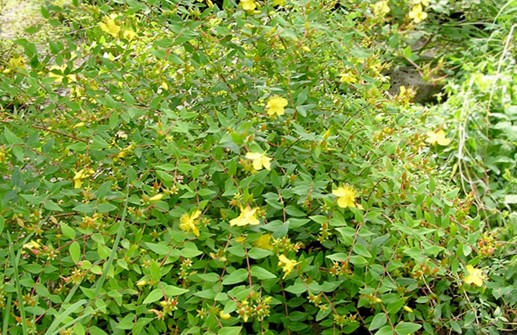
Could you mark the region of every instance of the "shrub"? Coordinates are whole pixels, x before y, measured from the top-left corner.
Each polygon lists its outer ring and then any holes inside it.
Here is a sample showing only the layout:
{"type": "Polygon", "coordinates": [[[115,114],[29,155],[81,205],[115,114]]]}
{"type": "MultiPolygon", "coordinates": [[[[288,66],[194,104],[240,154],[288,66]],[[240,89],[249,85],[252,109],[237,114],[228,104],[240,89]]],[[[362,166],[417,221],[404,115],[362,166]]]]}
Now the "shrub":
{"type": "Polygon", "coordinates": [[[158,1],[128,1],[114,8],[108,4],[47,8],[49,18],[63,15],[74,33],[61,40],[48,41],[48,54],[40,54],[28,40],[18,40],[25,52],[20,66],[4,66],[0,87],[4,92],[0,163],[3,179],[1,186],[0,253],[6,259],[0,292],[4,334],[122,334],[128,331],[135,334],[283,334],[314,333],[437,334],[445,330],[474,334],[485,329],[494,334],[511,317],[497,305],[513,306],[511,283],[516,265],[507,263],[508,248],[502,248],[473,209],[473,197],[464,195],[449,179],[451,171],[441,158],[452,137],[439,126],[427,127],[428,110],[411,107],[409,90],[391,98],[384,93],[390,87],[383,73],[395,50],[381,41],[393,26],[380,5],[360,1],[338,11],[317,1],[293,1],[277,11],[270,2],[226,7],[225,11],[206,10],[193,18],[157,10],[158,1]],[[7,111],[14,98],[26,101],[21,109],[7,111]]]}

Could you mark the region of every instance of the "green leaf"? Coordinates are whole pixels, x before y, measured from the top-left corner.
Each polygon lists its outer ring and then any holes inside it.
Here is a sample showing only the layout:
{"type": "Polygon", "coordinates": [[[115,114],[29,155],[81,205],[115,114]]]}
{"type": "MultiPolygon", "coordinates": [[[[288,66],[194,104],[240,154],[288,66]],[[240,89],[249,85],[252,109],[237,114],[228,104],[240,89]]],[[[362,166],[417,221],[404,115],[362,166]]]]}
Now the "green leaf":
{"type": "Polygon", "coordinates": [[[205,282],[214,283],[219,281],[220,277],[218,274],[214,273],[207,273],[205,274],[197,274],[198,277],[205,282]]]}
{"type": "Polygon", "coordinates": [[[65,237],[72,240],[75,239],[75,233],[74,229],[70,227],[62,221],[60,223],[60,228],[62,232],[65,237]]]}
{"type": "Polygon", "coordinates": [[[229,253],[238,257],[243,258],[245,257],[246,253],[243,246],[241,245],[235,245],[237,246],[229,247],[227,250],[229,253]]]}
{"type": "Polygon", "coordinates": [[[86,204],[80,204],[74,207],[73,210],[78,212],[83,213],[89,214],[94,212],[94,205],[93,203],[90,203],[86,204]]]}
{"type": "Polygon", "coordinates": [[[366,246],[359,244],[355,244],[353,250],[356,254],[367,258],[371,258],[372,256],[370,252],[368,250],[366,246]]]}
{"type": "Polygon", "coordinates": [[[422,327],[422,325],[414,323],[406,322],[400,322],[400,323],[396,325],[395,330],[397,334],[398,335],[408,335],[413,334],[417,331],[422,327]]]}
{"type": "Polygon", "coordinates": [[[405,302],[403,298],[397,298],[393,300],[392,300],[388,303],[386,307],[386,311],[389,313],[395,313],[397,312],[404,306],[405,302]]]}
{"type": "Polygon", "coordinates": [[[97,253],[101,259],[105,260],[106,259],[109,257],[111,252],[110,249],[103,244],[99,243],[97,243],[97,253]]]}
{"type": "Polygon", "coordinates": [[[319,310],[316,316],[316,321],[320,321],[327,317],[332,311],[331,307],[326,309],[319,309],[319,310]]]}
{"type": "Polygon", "coordinates": [[[156,173],[160,179],[164,181],[165,182],[171,182],[175,180],[174,176],[166,172],[159,170],[157,170],[156,173]]]}
{"type": "Polygon", "coordinates": [[[8,143],[11,144],[23,144],[24,142],[23,140],[18,137],[8,128],[4,126],[4,136],[8,143]]]}
{"type": "Polygon", "coordinates": [[[340,262],[341,261],[348,261],[349,259],[348,254],[342,253],[334,253],[336,254],[328,255],[325,257],[334,261],[340,262]]]}
{"type": "Polygon", "coordinates": [[[340,233],[341,236],[339,238],[343,244],[344,246],[348,246],[352,245],[356,231],[356,230],[350,227],[338,227],[340,228],[336,228],[336,231],[340,233]]]}
{"type": "Polygon", "coordinates": [[[134,325],[135,318],[135,314],[133,313],[128,313],[124,318],[120,320],[116,326],[117,329],[126,330],[132,329],[134,325]]]}
{"type": "Polygon", "coordinates": [[[373,335],[394,335],[394,333],[391,326],[385,326],[381,328],[373,335]]]}
{"type": "Polygon", "coordinates": [[[63,210],[61,207],[51,200],[47,200],[43,203],[43,207],[48,210],[54,211],[58,211],[62,212],[63,210]]]}
{"type": "Polygon", "coordinates": [[[96,210],[97,208],[97,212],[102,213],[106,213],[114,210],[118,208],[117,206],[109,203],[100,203],[102,204],[98,204],[96,210]]]}
{"type": "Polygon", "coordinates": [[[171,285],[168,285],[164,287],[163,290],[165,292],[166,296],[176,296],[181,295],[185,293],[189,292],[189,290],[171,285]]]}
{"type": "Polygon", "coordinates": [[[161,268],[159,263],[155,260],[151,260],[149,266],[149,271],[150,279],[156,282],[158,282],[162,276],[161,268]]]}
{"type": "Polygon", "coordinates": [[[299,295],[307,291],[307,286],[303,283],[299,282],[285,288],[286,291],[294,294],[299,295]]]}
{"type": "Polygon", "coordinates": [[[358,267],[364,267],[368,262],[364,257],[355,255],[350,257],[350,263],[358,267]]]}
{"type": "Polygon", "coordinates": [[[157,243],[145,242],[145,244],[150,250],[159,255],[168,255],[172,253],[173,248],[164,243],[157,243]]]}
{"type": "Polygon", "coordinates": [[[248,271],[245,269],[238,269],[229,274],[225,276],[222,282],[223,285],[230,285],[238,283],[245,281],[248,277],[248,271]]]}
{"type": "Polygon", "coordinates": [[[307,216],[307,213],[297,206],[291,205],[290,205],[285,208],[286,212],[289,216],[298,217],[303,217],[307,216]]]}
{"type": "Polygon", "coordinates": [[[251,268],[251,272],[252,276],[253,276],[260,280],[264,280],[277,278],[278,277],[274,274],[259,266],[252,266],[251,268]]]}
{"type": "Polygon", "coordinates": [[[248,256],[253,259],[261,259],[269,256],[273,254],[273,252],[269,250],[258,248],[253,248],[248,251],[248,256]]]}
{"type": "Polygon", "coordinates": [[[192,243],[185,243],[185,247],[180,250],[180,254],[182,257],[189,258],[193,258],[198,256],[202,254],[203,252],[199,250],[198,249],[196,245],[192,243]]]}
{"type": "Polygon", "coordinates": [[[95,326],[93,326],[89,328],[89,334],[92,335],[108,335],[108,333],[107,333],[101,329],[95,326]]]}
{"type": "Polygon", "coordinates": [[[74,335],[85,335],[86,333],[86,331],[84,327],[81,323],[78,322],[77,324],[76,322],[73,328],[74,332],[74,335]]]}
{"type": "Polygon", "coordinates": [[[150,304],[155,302],[163,298],[163,295],[164,291],[160,288],[156,289],[155,289],[149,293],[147,297],[144,299],[143,304],[150,304]]]}
{"type": "Polygon", "coordinates": [[[371,331],[378,329],[385,325],[387,322],[387,318],[385,313],[382,312],[375,315],[370,324],[369,329],[371,331]]]}
{"type": "Polygon", "coordinates": [[[218,335],[238,335],[241,333],[242,329],[242,327],[239,327],[235,326],[233,327],[223,327],[218,331],[218,335]]]}
{"type": "Polygon", "coordinates": [[[209,189],[202,189],[198,191],[198,195],[204,197],[210,196],[216,194],[216,191],[209,189]]]}
{"type": "Polygon", "coordinates": [[[77,264],[81,256],[81,248],[78,242],[76,241],[74,241],[69,247],[69,252],[73,262],[76,264],[77,264]]]}
{"type": "Polygon", "coordinates": [[[44,196],[37,196],[26,194],[21,194],[20,196],[32,205],[37,205],[37,206],[41,205],[42,202],[44,202],[45,198],[44,196]]]}

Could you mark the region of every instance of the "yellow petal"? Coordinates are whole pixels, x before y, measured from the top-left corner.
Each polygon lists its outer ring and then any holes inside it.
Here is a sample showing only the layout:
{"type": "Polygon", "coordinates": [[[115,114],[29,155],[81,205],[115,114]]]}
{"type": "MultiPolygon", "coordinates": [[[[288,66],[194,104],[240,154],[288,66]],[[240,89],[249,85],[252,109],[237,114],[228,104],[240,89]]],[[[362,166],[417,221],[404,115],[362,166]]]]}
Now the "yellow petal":
{"type": "Polygon", "coordinates": [[[271,158],[267,157],[268,156],[263,156],[262,159],[262,163],[263,167],[267,170],[271,170],[271,158]]]}
{"type": "Polygon", "coordinates": [[[283,254],[279,256],[279,261],[285,264],[287,264],[289,261],[289,259],[283,254]]]}
{"type": "Polygon", "coordinates": [[[342,208],[355,207],[355,203],[354,203],[353,199],[346,197],[340,197],[337,202],[339,207],[342,208]]]}
{"type": "Polygon", "coordinates": [[[197,219],[201,214],[201,211],[199,210],[197,210],[192,214],[191,219],[193,220],[197,219]]]}
{"type": "Polygon", "coordinates": [[[252,244],[256,247],[264,249],[271,250],[273,249],[273,245],[271,243],[271,234],[265,234],[261,236],[252,244]]]}
{"type": "Polygon", "coordinates": [[[191,228],[193,233],[196,237],[199,237],[200,233],[199,230],[195,224],[193,224],[191,228]]]}
{"type": "Polygon", "coordinates": [[[261,170],[263,167],[262,163],[262,159],[260,158],[253,160],[253,166],[255,170],[261,170]]]}
{"type": "Polygon", "coordinates": [[[261,157],[262,155],[262,154],[254,152],[248,152],[245,157],[248,159],[253,160],[255,160],[261,157]]]}
{"type": "Polygon", "coordinates": [[[346,191],[345,191],[344,187],[338,187],[338,188],[332,191],[332,194],[338,197],[342,197],[346,195],[346,191]]]}
{"type": "Polygon", "coordinates": [[[437,140],[437,137],[435,132],[429,131],[431,132],[427,132],[426,135],[427,137],[425,141],[428,143],[433,144],[435,144],[437,140]]]}

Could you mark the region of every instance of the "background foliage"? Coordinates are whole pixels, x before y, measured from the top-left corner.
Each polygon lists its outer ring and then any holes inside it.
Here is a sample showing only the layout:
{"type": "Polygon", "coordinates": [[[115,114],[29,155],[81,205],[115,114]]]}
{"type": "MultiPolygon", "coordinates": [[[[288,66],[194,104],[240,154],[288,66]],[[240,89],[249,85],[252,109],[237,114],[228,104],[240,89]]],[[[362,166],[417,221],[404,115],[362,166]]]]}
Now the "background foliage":
{"type": "Polygon", "coordinates": [[[389,334],[498,333],[515,325],[515,213],[515,122],[516,114],[513,2],[480,5],[472,1],[348,1],[340,6],[318,1],[224,2],[224,10],[196,1],[125,1],[54,3],[42,8],[42,15],[55,27],[64,27],[61,39],[49,39],[41,48],[28,39],[19,39],[2,58],[0,81],[3,134],[0,138],[0,235],[0,254],[5,260],[1,277],[2,334],[302,334],[389,334]],[[389,68],[413,65],[425,76],[449,75],[447,101],[433,107],[412,104],[410,89],[390,96],[389,68]],[[461,46],[449,51],[448,38],[461,46]]]}

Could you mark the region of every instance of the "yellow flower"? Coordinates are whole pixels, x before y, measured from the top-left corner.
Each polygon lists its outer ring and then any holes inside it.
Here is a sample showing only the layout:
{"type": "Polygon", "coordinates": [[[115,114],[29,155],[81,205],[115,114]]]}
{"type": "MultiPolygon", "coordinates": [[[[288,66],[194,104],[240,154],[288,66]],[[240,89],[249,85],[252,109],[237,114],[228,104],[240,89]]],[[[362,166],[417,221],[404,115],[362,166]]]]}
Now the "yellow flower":
{"type": "Polygon", "coordinates": [[[25,68],[25,60],[22,55],[17,57],[12,57],[7,63],[7,67],[6,69],[2,71],[2,73],[7,74],[14,70],[19,69],[25,68]]]}
{"type": "Polygon", "coordinates": [[[418,24],[419,23],[426,19],[428,15],[424,10],[423,12],[423,8],[421,4],[417,4],[419,5],[415,5],[409,13],[408,15],[410,19],[412,19],[414,23],[418,24]]]}
{"type": "Polygon", "coordinates": [[[271,234],[265,234],[261,236],[256,240],[254,241],[253,245],[256,247],[268,250],[272,250],[273,249],[273,245],[271,243],[271,234]]]}
{"type": "Polygon", "coordinates": [[[380,1],[374,4],[373,8],[374,14],[374,16],[378,18],[382,18],[387,14],[389,13],[390,9],[389,5],[387,0],[382,0],[384,1],[380,1]]]}
{"type": "Polygon", "coordinates": [[[132,152],[135,146],[134,144],[131,144],[121,150],[117,155],[116,157],[120,159],[123,158],[125,158],[128,154],[132,152]]]}
{"type": "Polygon", "coordinates": [[[416,5],[420,4],[425,7],[429,5],[429,0],[413,0],[412,3],[414,5],[416,5]]]}
{"type": "Polygon", "coordinates": [[[131,29],[125,29],[122,34],[123,38],[129,41],[136,37],[136,32],[131,29]]]}
{"type": "Polygon", "coordinates": [[[283,279],[285,279],[293,270],[296,265],[300,263],[289,259],[284,255],[283,254],[279,256],[279,260],[278,265],[279,266],[283,268],[284,274],[283,279]]]}
{"type": "Polygon", "coordinates": [[[102,30],[108,33],[114,37],[117,37],[121,29],[121,27],[115,23],[116,14],[111,14],[108,18],[106,15],[103,20],[105,22],[100,22],[99,25],[102,30]]]}
{"type": "Polygon", "coordinates": [[[349,84],[357,82],[357,79],[355,75],[349,72],[342,72],[340,75],[340,82],[347,84],[349,84]]]}
{"type": "Polygon", "coordinates": [[[22,248],[25,249],[40,249],[40,244],[35,241],[31,241],[28,243],[24,244],[22,248]]]}
{"type": "Polygon", "coordinates": [[[143,279],[139,281],[135,284],[139,287],[141,287],[146,285],[147,283],[147,281],[143,279]]]}
{"type": "Polygon", "coordinates": [[[276,6],[283,6],[285,4],[285,0],[273,0],[273,5],[276,6]]]}
{"type": "Polygon", "coordinates": [[[356,190],[352,187],[348,185],[343,185],[345,186],[340,187],[333,191],[331,192],[338,198],[337,202],[339,207],[342,208],[352,207],[356,207],[355,200],[357,196],[357,194],[356,190]]]}
{"type": "Polygon", "coordinates": [[[253,161],[253,168],[256,170],[260,170],[263,168],[267,169],[265,170],[270,170],[271,168],[271,158],[262,153],[248,152],[245,157],[253,161]]]}
{"type": "Polygon", "coordinates": [[[81,188],[82,184],[82,180],[85,179],[89,178],[91,176],[95,173],[95,171],[91,169],[81,169],[80,171],[76,172],[73,178],[74,182],[74,188],[78,189],[81,188]]]}
{"type": "Polygon", "coordinates": [[[231,220],[230,221],[230,225],[233,226],[258,225],[260,222],[256,216],[256,213],[259,208],[254,208],[252,209],[249,205],[245,208],[241,208],[241,213],[238,217],[231,220]]]}
{"type": "Polygon", "coordinates": [[[467,284],[473,284],[479,287],[481,287],[486,279],[486,276],[481,269],[477,269],[475,268],[471,265],[467,265],[466,268],[468,274],[464,278],[464,282],[467,284]]]}
{"type": "Polygon", "coordinates": [[[181,216],[180,219],[180,229],[186,232],[192,232],[197,237],[199,237],[200,233],[198,228],[196,227],[199,223],[198,218],[201,214],[201,210],[196,210],[195,212],[190,215],[186,213],[181,216]]]}
{"type": "Polygon", "coordinates": [[[277,115],[275,116],[280,116],[284,114],[284,107],[287,106],[288,102],[285,98],[278,96],[274,96],[268,100],[266,107],[267,109],[267,114],[270,116],[277,115]]]}
{"type": "Polygon", "coordinates": [[[255,1],[253,0],[241,0],[241,2],[240,3],[242,8],[247,11],[251,11],[255,10],[257,5],[255,1]]]}
{"type": "Polygon", "coordinates": [[[451,139],[446,138],[445,132],[444,131],[440,129],[440,130],[434,132],[432,131],[427,132],[427,137],[426,142],[431,144],[432,145],[438,144],[444,146],[450,145],[451,139]]]}

